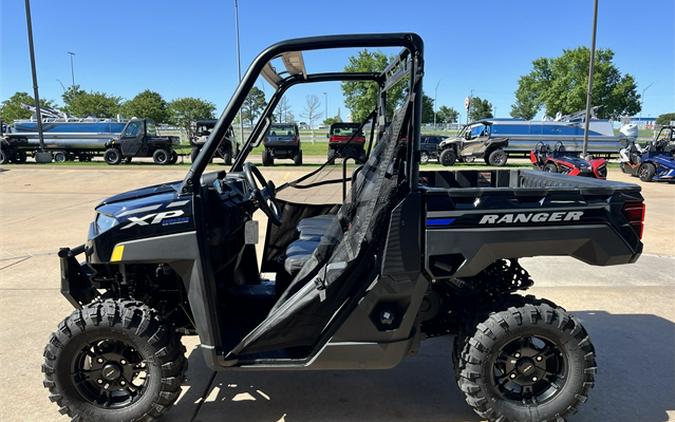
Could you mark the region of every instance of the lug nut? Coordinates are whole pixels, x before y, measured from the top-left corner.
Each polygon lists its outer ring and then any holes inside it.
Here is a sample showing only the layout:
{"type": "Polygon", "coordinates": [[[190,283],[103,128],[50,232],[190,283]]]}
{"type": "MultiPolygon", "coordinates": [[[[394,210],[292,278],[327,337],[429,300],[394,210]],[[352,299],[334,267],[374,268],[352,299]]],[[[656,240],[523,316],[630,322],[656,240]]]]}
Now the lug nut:
{"type": "Polygon", "coordinates": [[[539,379],[535,376],[536,377],[532,377],[532,381],[535,382],[539,379]]]}
{"type": "Polygon", "coordinates": [[[516,377],[516,375],[517,374],[514,373],[510,374],[510,378],[513,379],[517,378],[516,377]]]}
{"type": "Polygon", "coordinates": [[[97,383],[99,384],[103,384],[104,381],[101,379],[97,379],[97,383]]]}
{"type": "Polygon", "coordinates": [[[126,384],[126,382],[122,380],[121,382],[120,380],[120,385],[125,386],[126,384]]]}
{"type": "Polygon", "coordinates": [[[515,356],[513,357],[520,358],[521,354],[517,352],[513,355],[515,356]]]}
{"type": "Polygon", "coordinates": [[[120,364],[125,365],[127,364],[127,361],[124,359],[123,358],[120,362],[120,364]]]}
{"type": "Polygon", "coordinates": [[[104,361],[104,359],[100,357],[96,359],[97,363],[103,363],[104,361]]]}
{"type": "Polygon", "coordinates": [[[542,361],[543,359],[543,357],[541,356],[537,356],[536,359],[538,361],[542,361]]]}

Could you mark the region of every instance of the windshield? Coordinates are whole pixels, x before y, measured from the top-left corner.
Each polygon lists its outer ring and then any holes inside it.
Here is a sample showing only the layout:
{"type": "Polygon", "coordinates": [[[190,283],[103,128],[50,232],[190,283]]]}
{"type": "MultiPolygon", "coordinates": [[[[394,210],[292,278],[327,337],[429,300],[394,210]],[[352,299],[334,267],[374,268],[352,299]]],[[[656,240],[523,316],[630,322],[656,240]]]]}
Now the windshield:
{"type": "MultiPolygon", "coordinates": [[[[331,126],[330,134],[336,136],[350,136],[357,133],[360,125],[355,123],[354,124],[336,125],[331,126]]],[[[358,135],[363,136],[363,132],[359,132],[358,135]]]]}
{"type": "Polygon", "coordinates": [[[272,125],[269,130],[268,136],[277,137],[290,137],[295,136],[296,130],[294,125],[272,125]]]}
{"type": "Polygon", "coordinates": [[[478,123],[465,126],[459,134],[459,138],[460,137],[470,139],[474,139],[478,137],[488,135],[489,130],[486,124],[481,123],[478,123]],[[469,134],[468,138],[467,137],[467,133],[469,134]]]}

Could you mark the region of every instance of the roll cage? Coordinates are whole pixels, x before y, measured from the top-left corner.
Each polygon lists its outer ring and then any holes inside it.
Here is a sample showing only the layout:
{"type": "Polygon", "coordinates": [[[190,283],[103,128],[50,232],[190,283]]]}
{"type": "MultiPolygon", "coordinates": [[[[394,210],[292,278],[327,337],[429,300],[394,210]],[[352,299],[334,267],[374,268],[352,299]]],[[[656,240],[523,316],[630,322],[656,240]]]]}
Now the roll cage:
{"type": "MultiPolygon", "coordinates": [[[[380,127],[384,128],[387,122],[386,97],[387,91],[407,76],[408,80],[408,91],[414,98],[414,107],[409,153],[410,175],[414,176],[418,173],[419,125],[421,115],[422,85],[420,80],[423,74],[423,40],[415,33],[390,33],[388,34],[369,34],[339,35],[301,38],[284,41],[271,46],[258,55],[247,70],[243,78],[216,124],[204,147],[203,151],[192,164],[180,187],[181,194],[188,194],[192,193],[219,144],[219,140],[223,138],[257,79],[261,75],[274,87],[275,91],[242,148],[230,171],[241,171],[244,162],[254,146],[255,140],[260,139],[272,122],[270,117],[286,90],[297,84],[339,81],[372,81],[378,84],[380,92],[377,108],[380,127]],[[368,48],[403,47],[394,60],[382,73],[364,72],[334,72],[308,73],[305,66],[302,51],[345,48],[368,48]],[[271,61],[280,57],[286,71],[279,72],[272,66],[271,61]]],[[[415,188],[413,181],[416,177],[409,177],[411,188],[415,188]]]]}

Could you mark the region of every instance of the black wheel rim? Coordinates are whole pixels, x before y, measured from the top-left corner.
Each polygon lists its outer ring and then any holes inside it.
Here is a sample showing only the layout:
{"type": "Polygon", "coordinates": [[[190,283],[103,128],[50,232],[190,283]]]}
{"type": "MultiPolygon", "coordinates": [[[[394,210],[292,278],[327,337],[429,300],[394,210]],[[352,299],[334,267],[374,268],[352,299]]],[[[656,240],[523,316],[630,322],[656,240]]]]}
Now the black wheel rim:
{"type": "Polygon", "coordinates": [[[493,365],[493,382],[499,394],[505,399],[521,403],[525,405],[537,405],[548,401],[555,397],[562,389],[567,377],[567,363],[565,357],[560,348],[556,343],[542,336],[533,335],[520,337],[509,342],[502,347],[493,365]]]}
{"type": "Polygon", "coordinates": [[[125,407],[138,401],[145,391],[149,382],[150,374],[146,361],[134,347],[120,340],[103,339],[89,343],[78,352],[73,362],[71,375],[73,383],[79,394],[87,401],[96,406],[109,409],[113,409],[125,407]]]}
{"type": "Polygon", "coordinates": [[[493,155],[494,165],[499,166],[505,164],[506,160],[506,156],[507,156],[505,152],[501,151],[502,152],[498,152],[493,155]]]}

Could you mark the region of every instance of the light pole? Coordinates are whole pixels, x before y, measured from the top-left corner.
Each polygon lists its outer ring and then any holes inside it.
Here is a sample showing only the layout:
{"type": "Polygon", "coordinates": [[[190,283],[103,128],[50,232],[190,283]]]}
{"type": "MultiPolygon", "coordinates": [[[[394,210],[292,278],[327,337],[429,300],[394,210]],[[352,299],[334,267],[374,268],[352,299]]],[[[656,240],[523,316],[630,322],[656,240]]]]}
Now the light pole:
{"type": "Polygon", "coordinates": [[[328,107],[327,92],[323,92],[325,105],[325,112],[324,119],[327,119],[328,117],[328,107]]]}
{"type": "MultiPolygon", "coordinates": [[[[241,74],[241,68],[240,45],[240,38],[239,21],[238,4],[238,0],[234,0],[235,19],[235,23],[236,37],[235,35],[236,43],[236,55],[237,61],[238,79],[241,84],[241,74]]],[[[243,143],[244,141],[244,130],[242,114],[242,106],[239,110],[240,130],[240,142],[243,143]]]]}
{"type": "Polygon", "coordinates": [[[67,52],[67,53],[70,57],[71,77],[71,82],[72,80],[71,86],[74,86],[75,84],[74,69],[74,59],[75,53],[73,52],[67,52]]]}
{"type": "Polygon", "coordinates": [[[436,129],[436,117],[437,111],[436,113],[437,107],[436,103],[437,99],[437,92],[440,82],[440,78],[435,87],[434,93],[433,112],[433,121],[434,129],[436,129]]]}
{"type": "Polygon", "coordinates": [[[30,0],[25,0],[25,9],[30,58],[34,96],[35,102],[37,123],[39,144],[40,144],[39,149],[34,156],[37,163],[51,162],[52,158],[51,153],[45,150],[42,121],[38,85],[34,48],[33,39],[32,23],[30,7],[30,0]]]}
{"type": "Polygon", "coordinates": [[[644,102],[644,95],[647,90],[655,83],[653,82],[641,91],[640,106],[641,107],[639,117],[638,128],[640,124],[641,122],[642,124],[642,109],[644,102]]]}
{"type": "Polygon", "coordinates": [[[598,0],[594,0],[594,13],[593,22],[592,39],[590,57],[588,81],[586,103],[584,127],[584,136],[582,152],[582,156],[586,157],[587,153],[589,128],[592,97],[592,93],[594,69],[595,49],[596,41],[598,6],[598,0]]]}

